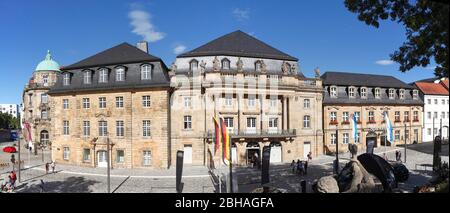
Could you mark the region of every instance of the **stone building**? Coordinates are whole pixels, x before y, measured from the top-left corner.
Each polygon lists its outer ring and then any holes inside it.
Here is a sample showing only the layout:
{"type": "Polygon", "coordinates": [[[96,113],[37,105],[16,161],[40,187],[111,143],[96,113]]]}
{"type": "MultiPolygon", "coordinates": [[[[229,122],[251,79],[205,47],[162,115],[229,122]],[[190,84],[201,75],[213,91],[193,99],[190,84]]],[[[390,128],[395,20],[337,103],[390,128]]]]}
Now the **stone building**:
{"type": "Polygon", "coordinates": [[[31,78],[25,87],[22,95],[23,111],[23,118],[21,119],[21,123],[26,122],[30,123],[32,139],[36,147],[37,144],[48,145],[53,142],[51,121],[54,117],[51,113],[48,91],[57,81],[57,76],[60,71],[60,67],[58,63],[54,61],[49,50],[45,58],[45,59],[38,64],[31,78]]]}
{"type": "Polygon", "coordinates": [[[444,140],[449,138],[449,130],[448,132],[449,124],[449,101],[448,78],[444,78],[442,79],[435,79],[430,82],[424,81],[414,83],[416,87],[420,90],[420,98],[424,101],[423,128],[423,142],[429,142],[433,141],[433,138],[441,133],[444,140]],[[440,132],[441,126],[441,119],[442,121],[442,129],[440,132]]]}
{"type": "Polygon", "coordinates": [[[323,113],[324,144],[326,153],[335,153],[336,147],[336,127],[338,131],[339,152],[343,152],[348,151],[347,143],[356,143],[360,151],[365,151],[368,142],[375,142],[374,145],[379,147],[385,145],[385,126],[383,112],[388,112],[389,118],[393,126],[394,141],[386,141],[388,146],[406,142],[406,143],[421,142],[422,138],[423,101],[420,99],[419,92],[415,87],[407,84],[391,76],[335,72],[326,72],[322,77],[324,86],[323,113]],[[355,138],[351,135],[352,129],[350,120],[354,114],[357,119],[358,136],[355,138]]]}
{"type": "MultiPolygon", "coordinates": [[[[172,154],[179,150],[184,150],[184,158],[185,164],[216,166],[221,158],[221,151],[215,152],[213,134],[213,116],[217,115],[223,117],[231,135],[232,141],[232,153],[234,164],[243,165],[251,163],[253,155],[261,156],[263,146],[271,146],[271,155],[270,159],[272,163],[287,162],[299,159],[305,159],[310,151],[314,157],[323,152],[322,125],[322,83],[318,75],[314,78],[306,78],[299,69],[298,59],[282,52],[247,34],[237,31],[232,33],[225,35],[177,57],[171,68],[171,85],[173,92],[171,99],[171,134],[172,154]]],[[[176,157],[172,155],[172,162],[176,157]]]]}
{"type": "Polygon", "coordinates": [[[57,163],[94,167],[107,167],[108,142],[112,168],[142,168],[146,167],[161,168],[166,168],[170,165],[169,114],[169,78],[166,66],[160,58],[148,54],[147,42],[140,42],[137,47],[123,43],[63,68],[56,84],[49,92],[51,96],[52,122],[54,142],[52,146],[52,156],[57,163]]]}

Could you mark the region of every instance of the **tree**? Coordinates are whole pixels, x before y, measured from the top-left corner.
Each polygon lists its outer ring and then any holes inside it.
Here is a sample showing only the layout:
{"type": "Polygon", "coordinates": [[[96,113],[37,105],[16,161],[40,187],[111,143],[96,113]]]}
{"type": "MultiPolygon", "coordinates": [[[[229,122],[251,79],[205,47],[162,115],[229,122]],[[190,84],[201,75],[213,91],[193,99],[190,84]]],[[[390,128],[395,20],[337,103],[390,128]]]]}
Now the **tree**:
{"type": "Polygon", "coordinates": [[[406,0],[345,0],[345,5],[349,11],[358,14],[358,19],[365,22],[368,25],[378,28],[381,20],[385,20],[389,19],[405,26],[407,39],[400,48],[390,55],[391,60],[398,62],[400,65],[400,71],[404,72],[408,71],[417,66],[425,67],[430,64],[430,60],[433,58],[437,65],[434,71],[437,77],[449,77],[449,49],[448,45],[449,41],[449,5],[428,0],[418,0],[414,1],[406,0]]]}
{"type": "Polygon", "coordinates": [[[10,129],[8,128],[14,129],[18,129],[19,125],[19,119],[15,118],[11,115],[7,113],[4,113],[0,112],[0,129],[10,129]]]}

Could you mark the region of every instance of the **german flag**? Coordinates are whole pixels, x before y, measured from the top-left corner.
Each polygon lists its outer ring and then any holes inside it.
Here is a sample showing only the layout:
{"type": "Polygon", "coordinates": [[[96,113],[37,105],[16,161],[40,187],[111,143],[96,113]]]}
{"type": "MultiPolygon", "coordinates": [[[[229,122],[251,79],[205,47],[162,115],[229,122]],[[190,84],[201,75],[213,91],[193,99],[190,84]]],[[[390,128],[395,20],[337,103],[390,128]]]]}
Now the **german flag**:
{"type": "Polygon", "coordinates": [[[221,131],[220,124],[217,117],[213,117],[214,124],[215,128],[215,146],[214,153],[215,155],[220,148],[220,144],[222,139],[221,138],[221,131]]]}
{"type": "Polygon", "coordinates": [[[228,165],[231,161],[230,156],[230,143],[231,143],[229,134],[224,120],[222,117],[220,118],[221,122],[222,137],[223,143],[223,159],[224,163],[228,165]]]}

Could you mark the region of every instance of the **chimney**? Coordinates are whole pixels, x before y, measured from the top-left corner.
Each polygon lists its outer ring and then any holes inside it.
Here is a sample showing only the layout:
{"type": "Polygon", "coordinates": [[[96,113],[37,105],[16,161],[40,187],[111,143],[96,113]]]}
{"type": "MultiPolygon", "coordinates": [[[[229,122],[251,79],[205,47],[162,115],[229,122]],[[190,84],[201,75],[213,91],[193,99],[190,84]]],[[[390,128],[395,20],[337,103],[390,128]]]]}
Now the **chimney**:
{"type": "Polygon", "coordinates": [[[147,53],[148,53],[148,43],[145,41],[142,41],[138,42],[136,46],[141,50],[147,53]]]}

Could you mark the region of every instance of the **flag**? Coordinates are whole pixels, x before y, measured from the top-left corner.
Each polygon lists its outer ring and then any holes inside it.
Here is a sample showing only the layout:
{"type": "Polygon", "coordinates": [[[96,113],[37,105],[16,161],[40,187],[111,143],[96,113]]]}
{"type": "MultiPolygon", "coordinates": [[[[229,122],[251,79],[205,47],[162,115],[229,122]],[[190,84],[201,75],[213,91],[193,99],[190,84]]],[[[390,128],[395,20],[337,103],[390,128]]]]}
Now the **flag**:
{"type": "Polygon", "coordinates": [[[215,146],[214,153],[215,155],[218,149],[219,151],[221,140],[221,133],[220,124],[217,117],[213,117],[214,124],[215,128],[215,146]]]}
{"type": "Polygon", "coordinates": [[[220,118],[221,122],[222,138],[223,144],[222,148],[223,154],[223,159],[224,163],[228,165],[231,161],[230,156],[230,139],[228,131],[223,117],[220,118]]]}
{"type": "Polygon", "coordinates": [[[352,133],[353,137],[355,140],[356,142],[357,136],[357,121],[355,116],[354,115],[353,113],[352,115],[352,133]]]}
{"type": "Polygon", "coordinates": [[[393,142],[393,128],[388,116],[388,113],[386,112],[384,112],[384,118],[386,126],[386,131],[387,135],[386,133],[387,140],[390,140],[388,141],[393,142]]]}

